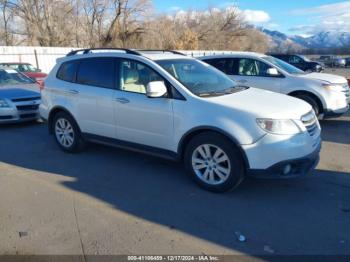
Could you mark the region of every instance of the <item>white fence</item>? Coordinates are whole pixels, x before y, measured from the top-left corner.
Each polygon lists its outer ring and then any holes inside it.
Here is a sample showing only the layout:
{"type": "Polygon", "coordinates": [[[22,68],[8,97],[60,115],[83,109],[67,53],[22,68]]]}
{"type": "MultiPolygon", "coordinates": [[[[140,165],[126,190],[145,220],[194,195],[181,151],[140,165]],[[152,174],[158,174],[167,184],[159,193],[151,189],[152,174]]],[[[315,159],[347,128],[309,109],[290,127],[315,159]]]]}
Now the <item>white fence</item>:
{"type": "Polygon", "coordinates": [[[0,62],[23,62],[30,63],[35,66],[39,68],[44,72],[48,73],[52,68],[55,64],[57,58],[65,56],[69,52],[76,48],[66,47],[63,48],[59,47],[39,47],[17,46],[0,46],[0,62]]]}
{"type": "MultiPolygon", "coordinates": [[[[29,63],[41,69],[43,72],[48,73],[56,63],[56,59],[64,56],[68,53],[77,48],[69,47],[41,47],[19,46],[0,46],[0,62],[24,62],[29,63]]],[[[180,50],[178,51],[190,56],[195,57],[209,55],[231,53],[231,51],[221,51],[193,50],[180,50]]]]}

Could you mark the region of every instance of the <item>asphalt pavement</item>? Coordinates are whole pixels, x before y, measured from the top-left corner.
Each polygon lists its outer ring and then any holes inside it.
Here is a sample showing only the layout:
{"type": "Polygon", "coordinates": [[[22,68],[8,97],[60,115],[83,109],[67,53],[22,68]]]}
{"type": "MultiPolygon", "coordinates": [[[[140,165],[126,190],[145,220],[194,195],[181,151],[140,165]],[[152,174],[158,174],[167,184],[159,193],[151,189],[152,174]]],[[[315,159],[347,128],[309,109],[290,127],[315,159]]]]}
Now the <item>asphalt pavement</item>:
{"type": "Polygon", "coordinates": [[[315,171],[308,177],[286,180],[269,180],[247,179],[233,192],[218,194],[203,191],[187,177],[182,166],[176,163],[124,150],[94,145],[89,146],[84,152],[77,154],[68,154],[61,151],[47,131],[46,124],[34,123],[1,126],[0,134],[0,254],[63,254],[86,255],[109,254],[245,254],[253,257],[261,255],[342,255],[350,255],[350,113],[340,118],[321,122],[323,140],[320,163],[315,171]],[[244,236],[245,242],[238,241],[238,235],[244,236]]]}

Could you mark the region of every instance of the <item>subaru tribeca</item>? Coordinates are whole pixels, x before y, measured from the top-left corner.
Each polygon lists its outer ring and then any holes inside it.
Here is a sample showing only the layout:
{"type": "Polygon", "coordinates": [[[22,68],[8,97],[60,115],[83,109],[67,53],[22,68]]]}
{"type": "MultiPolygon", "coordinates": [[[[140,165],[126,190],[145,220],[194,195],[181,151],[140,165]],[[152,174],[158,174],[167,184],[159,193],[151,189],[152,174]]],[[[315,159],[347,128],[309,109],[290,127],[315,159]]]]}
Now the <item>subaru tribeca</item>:
{"type": "Polygon", "coordinates": [[[318,162],[321,142],[319,123],[310,105],[298,99],[271,92],[248,87],[241,87],[220,71],[202,62],[172,51],[138,51],[125,49],[99,50],[86,49],[73,51],[63,58],[59,59],[45,81],[40,109],[41,116],[48,121],[49,132],[53,134],[58,144],[64,151],[73,152],[80,150],[85,142],[95,142],[143,152],[171,159],[183,161],[188,172],[199,185],[208,190],[218,192],[226,191],[235,187],[248,175],[259,177],[292,177],[308,173],[318,162]]]}

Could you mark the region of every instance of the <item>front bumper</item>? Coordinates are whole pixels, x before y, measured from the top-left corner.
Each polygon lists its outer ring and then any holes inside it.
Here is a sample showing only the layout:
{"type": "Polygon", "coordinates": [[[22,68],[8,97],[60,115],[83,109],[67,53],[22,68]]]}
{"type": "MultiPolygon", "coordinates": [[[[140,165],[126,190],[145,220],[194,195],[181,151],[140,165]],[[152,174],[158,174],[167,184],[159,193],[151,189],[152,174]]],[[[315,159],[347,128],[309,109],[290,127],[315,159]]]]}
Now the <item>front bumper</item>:
{"type": "Polygon", "coordinates": [[[15,123],[31,121],[36,120],[40,118],[39,112],[38,110],[20,111],[14,108],[4,108],[0,109],[0,124],[4,124],[15,123]]]}
{"type": "MultiPolygon", "coordinates": [[[[334,110],[327,109],[325,110],[324,111],[323,115],[323,119],[336,117],[340,117],[341,116],[349,110],[349,105],[346,107],[334,110]]],[[[348,102],[350,103],[350,99],[348,102]]]]}
{"type": "Polygon", "coordinates": [[[319,156],[320,151],[321,147],[321,143],[319,143],[315,150],[310,154],[300,158],[282,161],[271,166],[265,169],[249,169],[246,175],[258,178],[289,178],[303,176],[307,175],[308,173],[316,167],[319,162],[320,157],[319,156]]]}

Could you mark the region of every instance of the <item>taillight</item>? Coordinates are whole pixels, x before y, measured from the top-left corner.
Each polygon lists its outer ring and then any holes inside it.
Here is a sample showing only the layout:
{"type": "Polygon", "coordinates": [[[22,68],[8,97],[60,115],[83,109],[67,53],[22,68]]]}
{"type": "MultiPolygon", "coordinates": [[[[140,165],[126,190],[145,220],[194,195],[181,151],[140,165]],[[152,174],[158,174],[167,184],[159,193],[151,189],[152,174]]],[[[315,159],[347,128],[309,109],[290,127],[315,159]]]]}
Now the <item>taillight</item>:
{"type": "Polygon", "coordinates": [[[44,81],[42,80],[38,80],[37,82],[39,86],[40,91],[42,91],[44,89],[45,85],[44,81]]]}

